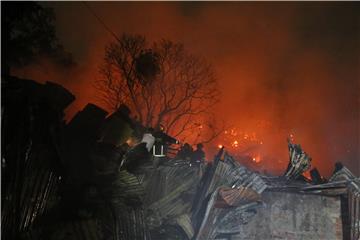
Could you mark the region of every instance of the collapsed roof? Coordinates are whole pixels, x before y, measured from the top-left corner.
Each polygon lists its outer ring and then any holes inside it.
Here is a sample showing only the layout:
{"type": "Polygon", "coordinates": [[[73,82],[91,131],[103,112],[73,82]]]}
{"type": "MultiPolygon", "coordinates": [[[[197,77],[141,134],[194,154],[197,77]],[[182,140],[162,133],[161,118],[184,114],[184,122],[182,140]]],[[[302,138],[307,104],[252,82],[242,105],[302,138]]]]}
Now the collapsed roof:
{"type": "Polygon", "coordinates": [[[110,209],[109,214],[101,216],[110,222],[99,231],[98,218],[88,217],[89,213],[82,211],[80,220],[76,221],[70,220],[66,225],[54,215],[52,219],[55,224],[51,237],[42,239],[195,239],[343,239],[358,240],[360,236],[360,179],[356,177],[345,167],[339,168],[328,181],[320,178],[309,180],[302,177],[302,173],[310,168],[311,158],[302,150],[300,145],[289,142],[289,165],[283,176],[265,176],[247,169],[222,149],[210,164],[190,164],[188,160],[173,158],[163,161],[156,160],[138,166],[137,171],[130,172],[125,169],[118,170],[118,160],[124,151],[97,142],[96,132],[107,115],[105,111],[93,104],[88,105],[67,124],[62,121],[64,109],[74,100],[74,96],[61,86],[49,83],[41,84],[30,81],[10,77],[2,80],[2,85],[7,89],[3,97],[3,128],[6,132],[2,165],[2,235],[12,240],[20,235],[24,239],[39,239],[39,233],[51,225],[47,218],[43,218],[60,200],[72,207],[103,209],[110,209]],[[79,195],[76,191],[83,188],[74,188],[67,199],[60,199],[59,194],[64,182],[76,183],[77,187],[88,180],[94,181],[94,174],[98,179],[97,186],[104,195],[98,194],[99,189],[89,186],[82,196],[86,201],[86,206],[76,199],[79,195]],[[92,174],[89,159],[96,163],[100,163],[92,174]],[[68,229],[73,235],[67,234],[68,229]]]}

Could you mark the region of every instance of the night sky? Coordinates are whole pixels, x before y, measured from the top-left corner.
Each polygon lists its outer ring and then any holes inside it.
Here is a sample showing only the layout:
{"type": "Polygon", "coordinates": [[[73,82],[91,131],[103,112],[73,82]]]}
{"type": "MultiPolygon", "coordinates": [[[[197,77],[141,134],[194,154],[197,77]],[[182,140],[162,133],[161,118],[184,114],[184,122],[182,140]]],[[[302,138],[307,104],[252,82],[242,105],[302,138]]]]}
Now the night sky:
{"type": "MultiPolygon", "coordinates": [[[[150,40],[168,39],[183,43],[188,51],[205,58],[212,63],[216,71],[222,94],[221,102],[215,108],[220,118],[225,118],[230,125],[247,132],[256,132],[264,142],[262,152],[277,158],[273,161],[264,162],[264,166],[279,165],[279,169],[284,169],[288,161],[286,139],[289,134],[293,134],[295,139],[313,158],[313,166],[317,167],[323,175],[330,176],[336,161],[341,161],[355,173],[360,175],[360,119],[360,75],[359,70],[360,38],[360,4],[356,2],[282,2],[276,3],[246,2],[181,2],[88,2],[88,4],[114,32],[120,35],[124,33],[143,34],[150,40]]],[[[88,10],[82,2],[42,2],[41,5],[54,8],[57,19],[56,25],[57,34],[65,49],[72,53],[77,65],[70,69],[57,66],[47,59],[41,59],[40,64],[29,66],[15,71],[17,75],[42,81],[49,80],[61,83],[77,96],[77,101],[68,111],[69,116],[89,102],[97,103],[96,94],[93,84],[98,75],[98,67],[102,61],[105,45],[114,39],[88,10]]],[[[214,144],[221,144],[220,138],[214,144]]]]}

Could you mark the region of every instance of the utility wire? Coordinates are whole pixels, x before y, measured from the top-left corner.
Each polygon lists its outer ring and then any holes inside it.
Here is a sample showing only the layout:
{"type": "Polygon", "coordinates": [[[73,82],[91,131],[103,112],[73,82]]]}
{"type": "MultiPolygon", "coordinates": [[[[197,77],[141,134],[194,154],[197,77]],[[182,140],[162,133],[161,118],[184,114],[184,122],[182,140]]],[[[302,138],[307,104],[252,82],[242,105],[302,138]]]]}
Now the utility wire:
{"type": "Polygon", "coordinates": [[[105,29],[106,30],[118,41],[121,42],[121,41],[117,35],[109,28],[106,24],[95,12],[85,1],[82,1],[85,6],[91,13],[100,23],[105,29]]]}

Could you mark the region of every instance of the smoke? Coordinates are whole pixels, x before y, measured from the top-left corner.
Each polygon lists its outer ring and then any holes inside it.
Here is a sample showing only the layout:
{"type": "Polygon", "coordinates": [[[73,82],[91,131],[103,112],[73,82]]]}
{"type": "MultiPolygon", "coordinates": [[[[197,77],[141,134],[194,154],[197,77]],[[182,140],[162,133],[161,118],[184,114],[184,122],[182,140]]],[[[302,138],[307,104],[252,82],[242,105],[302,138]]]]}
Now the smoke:
{"type": "MultiPolygon", "coordinates": [[[[205,58],[214,65],[223,96],[221,102],[215,108],[220,121],[225,118],[229,124],[249,132],[256,132],[263,140],[262,153],[270,156],[273,161],[263,162],[265,167],[272,168],[276,165],[279,171],[285,169],[288,160],[286,138],[290,134],[294,134],[295,141],[301,144],[313,159],[313,166],[318,168],[323,175],[330,176],[335,161],[341,161],[355,173],[360,175],[359,108],[359,20],[357,3],[264,3],[256,2],[250,3],[240,2],[210,3],[194,2],[172,3],[158,2],[154,3],[128,2],[88,2],[90,6],[116,34],[135,33],[144,35],[151,41],[163,38],[183,42],[188,51],[205,58]]],[[[105,45],[114,39],[84,6],[82,2],[43,2],[46,6],[54,8],[57,18],[57,34],[66,49],[73,54],[78,65],[74,68],[64,70],[44,59],[41,67],[30,66],[16,71],[21,76],[42,81],[48,80],[61,83],[75,94],[78,99],[68,112],[69,117],[88,102],[98,103],[93,83],[98,77],[98,66],[102,61],[105,45]]]]}

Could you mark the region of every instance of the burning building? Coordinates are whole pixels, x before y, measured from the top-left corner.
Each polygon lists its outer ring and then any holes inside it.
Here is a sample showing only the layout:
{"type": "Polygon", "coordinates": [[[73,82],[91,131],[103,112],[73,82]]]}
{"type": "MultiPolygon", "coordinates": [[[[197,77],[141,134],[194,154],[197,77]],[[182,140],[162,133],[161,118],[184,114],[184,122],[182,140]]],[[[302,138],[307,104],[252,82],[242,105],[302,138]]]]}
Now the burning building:
{"type": "Polygon", "coordinates": [[[360,179],[352,174],[349,169],[339,164],[329,180],[324,179],[316,170],[312,171],[311,180],[302,175],[311,165],[311,158],[299,145],[289,141],[289,164],[281,176],[262,175],[244,166],[221,147],[212,162],[194,164],[181,157],[159,157],[152,154],[151,147],[156,140],[148,133],[143,134],[137,144],[130,146],[126,144],[128,132],[134,125],[123,108],[108,117],[108,112],[90,103],[68,123],[63,122],[63,110],[75,99],[72,94],[59,85],[51,83],[42,84],[13,77],[2,77],[2,86],[4,90],[2,105],[3,132],[2,181],[2,235],[4,239],[180,239],[188,240],[229,239],[339,239],[359,240],[360,235],[360,179]]]}
{"type": "Polygon", "coordinates": [[[227,239],[359,239],[359,121],[359,3],[325,3],[175,2],[65,2],[6,2],[1,3],[2,18],[1,105],[2,154],[1,159],[1,234],[4,239],[32,240],[105,239],[177,239],[190,240],[227,239]],[[218,123],[226,119],[232,126],[222,129],[218,123]],[[289,160],[284,142],[288,135],[289,160]],[[183,143],[179,152],[177,139],[183,143]],[[198,147],[194,152],[191,145],[198,147]]]}

